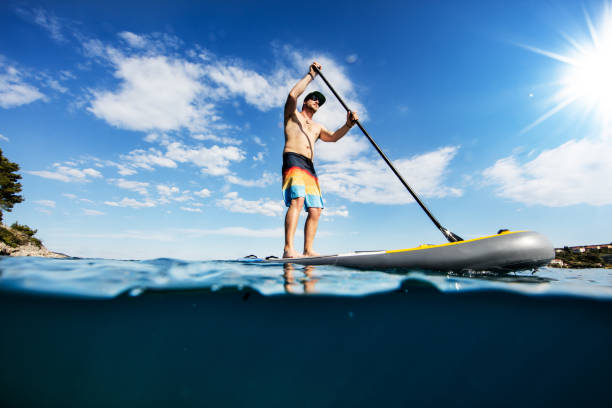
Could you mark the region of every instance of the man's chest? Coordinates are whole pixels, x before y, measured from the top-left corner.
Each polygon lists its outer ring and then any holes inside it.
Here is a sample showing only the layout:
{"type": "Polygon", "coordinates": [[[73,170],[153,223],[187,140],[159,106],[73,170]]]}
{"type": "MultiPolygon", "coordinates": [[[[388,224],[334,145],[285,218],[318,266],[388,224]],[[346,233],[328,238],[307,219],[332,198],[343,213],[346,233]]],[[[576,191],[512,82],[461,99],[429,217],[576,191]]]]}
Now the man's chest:
{"type": "Polygon", "coordinates": [[[310,119],[301,117],[299,115],[295,115],[287,124],[287,133],[294,134],[302,137],[307,136],[310,140],[315,141],[318,137],[320,133],[321,128],[319,124],[310,119]]]}

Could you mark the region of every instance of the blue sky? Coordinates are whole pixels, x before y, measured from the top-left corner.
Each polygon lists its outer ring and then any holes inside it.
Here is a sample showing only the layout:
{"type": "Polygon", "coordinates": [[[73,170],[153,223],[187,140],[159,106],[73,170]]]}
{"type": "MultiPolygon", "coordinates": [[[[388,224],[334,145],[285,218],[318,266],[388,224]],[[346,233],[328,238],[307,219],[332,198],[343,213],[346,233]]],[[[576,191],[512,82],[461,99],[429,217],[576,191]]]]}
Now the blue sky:
{"type": "MultiPolygon", "coordinates": [[[[606,68],[612,69],[612,20],[606,3],[567,1],[552,2],[450,1],[414,2],[265,2],[152,2],[6,1],[0,7],[0,146],[7,157],[21,166],[24,202],[5,215],[5,221],[31,225],[49,249],[76,256],[133,259],[168,257],[191,259],[235,258],[252,253],[262,255],[281,254],[284,210],[281,199],[282,108],[288,92],[314,59],[351,108],[359,111],[363,124],[444,226],[465,238],[492,235],[500,228],[541,231],[557,246],[612,241],[612,137],[608,123],[612,115],[612,86],[606,68]]],[[[321,253],[412,247],[424,243],[443,243],[444,239],[356,128],[337,144],[317,143],[315,158],[326,204],[315,247],[321,253]]],[[[329,101],[314,117],[332,130],[343,124],[345,113],[319,78],[309,89],[323,91],[329,101]]]]}

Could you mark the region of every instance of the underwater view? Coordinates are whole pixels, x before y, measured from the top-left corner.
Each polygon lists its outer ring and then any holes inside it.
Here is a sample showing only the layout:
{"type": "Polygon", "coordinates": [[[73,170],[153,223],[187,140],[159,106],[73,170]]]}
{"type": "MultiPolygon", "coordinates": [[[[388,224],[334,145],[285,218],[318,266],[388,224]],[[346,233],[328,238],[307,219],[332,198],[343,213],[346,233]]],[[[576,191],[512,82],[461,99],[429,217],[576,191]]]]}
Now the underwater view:
{"type": "Polygon", "coordinates": [[[571,270],[550,268],[499,275],[482,273],[450,274],[410,270],[372,271],[326,266],[316,267],[258,263],[245,260],[191,262],[172,259],[142,260],[0,258],[0,330],[0,401],[3,406],[105,406],[298,406],[441,406],[610,406],[612,398],[609,392],[612,330],[612,269],[571,270]]]}

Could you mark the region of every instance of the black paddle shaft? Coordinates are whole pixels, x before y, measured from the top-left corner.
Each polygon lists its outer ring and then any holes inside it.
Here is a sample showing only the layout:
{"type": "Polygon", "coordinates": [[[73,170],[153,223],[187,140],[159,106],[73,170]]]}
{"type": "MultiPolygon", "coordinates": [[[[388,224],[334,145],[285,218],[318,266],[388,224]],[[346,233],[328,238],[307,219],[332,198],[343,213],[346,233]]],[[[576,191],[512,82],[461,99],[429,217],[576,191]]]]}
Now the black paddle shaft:
{"type": "MultiPolygon", "coordinates": [[[[443,227],[432,214],[404,179],[389,159],[372,138],[358,120],[355,122],[357,125],[367,138],[383,159],[406,188],[415,200],[425,212],[431,220],[442,233],[449,242],[463,241],[462,238],[443,227]]],[[[317,73],[326,84],[342,105],[349,113],[351,111],[340,96],[335,90],[316,66],[313,67],[317,73]]]]}

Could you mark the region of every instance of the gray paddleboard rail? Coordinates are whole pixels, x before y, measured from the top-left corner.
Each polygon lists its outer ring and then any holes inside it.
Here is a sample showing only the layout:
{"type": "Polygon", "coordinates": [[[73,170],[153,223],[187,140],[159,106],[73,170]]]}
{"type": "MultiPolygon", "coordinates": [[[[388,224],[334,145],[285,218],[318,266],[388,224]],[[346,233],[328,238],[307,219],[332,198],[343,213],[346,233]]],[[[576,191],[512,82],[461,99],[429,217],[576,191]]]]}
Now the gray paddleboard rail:
{"type": "Polygon", "coordinates": [[[419,247],[400,250],[384,251],[363,251],[344,254],[288,259],[270,259],[265,262],[282,263],[291,263],[303,265],[331,265],[365,269],[388,269],[403,268],[445,271],[482,271],[505,272],[534,269],[545,265],[554,258],[554,250],[552,245],[546,237],[539,233],[532,231],[523,231],[513,232],[507,231],[496,235],[468,240],[438,245],[426,245],[419,247]]]}

